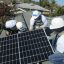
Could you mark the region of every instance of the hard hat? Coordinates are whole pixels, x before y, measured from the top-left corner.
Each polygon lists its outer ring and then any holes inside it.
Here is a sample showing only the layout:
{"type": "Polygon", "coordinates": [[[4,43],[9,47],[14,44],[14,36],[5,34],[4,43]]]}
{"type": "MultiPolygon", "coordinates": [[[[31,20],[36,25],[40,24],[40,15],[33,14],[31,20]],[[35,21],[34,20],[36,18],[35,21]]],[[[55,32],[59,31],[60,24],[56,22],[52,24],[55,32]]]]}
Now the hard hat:
{"type": "Polygon", "coordinates": [[[16,24],[16,20],[8,20],[7,22],[6,20],[5,27],[8,28],[13,28],[16,24]]]}
{"type": "Polygon", "coordinates": [[[53,18],[51,22],[50,29],[55,29],[60,28],[64,26],[64,22],[62,18],[58,17],[54,18],[53,18]]]}
{"type": "Polygon", "coordinates": [[[34,12],[33,10],[32,16],[38,16],[42,13],[36,10],[34,12]]]}
{"type": "Polygon", "coordinates": [[[17,22],[16,25],[17,29],[21,30],[22,26],[22,22],[17,22]]]}

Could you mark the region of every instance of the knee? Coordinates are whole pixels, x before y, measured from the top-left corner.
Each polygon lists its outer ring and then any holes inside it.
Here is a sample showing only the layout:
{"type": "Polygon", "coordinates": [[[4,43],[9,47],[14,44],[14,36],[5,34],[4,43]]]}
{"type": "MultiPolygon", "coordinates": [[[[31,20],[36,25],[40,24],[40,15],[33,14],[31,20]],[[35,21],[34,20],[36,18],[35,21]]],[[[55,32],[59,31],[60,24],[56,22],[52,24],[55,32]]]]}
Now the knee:
{"type": "Polygon", "coordinates": [[[55,62],[57,58],[56,59],[56,55],[53,54],[49,56],[48,59],[50,62],[55,62]]]}
{"type": "Polygon", "coordinates": [[[53,62],[57,62],[62,61],[64,60],[64,55],[59,53],[60,54],[53,54],[48,57],[49,61],[53,62]]]}
{"type": "Polygon", "coordinates": [[[51,55],[48,57],[49,61],[52,61],[53,60],[53,56],[51,55]]]}

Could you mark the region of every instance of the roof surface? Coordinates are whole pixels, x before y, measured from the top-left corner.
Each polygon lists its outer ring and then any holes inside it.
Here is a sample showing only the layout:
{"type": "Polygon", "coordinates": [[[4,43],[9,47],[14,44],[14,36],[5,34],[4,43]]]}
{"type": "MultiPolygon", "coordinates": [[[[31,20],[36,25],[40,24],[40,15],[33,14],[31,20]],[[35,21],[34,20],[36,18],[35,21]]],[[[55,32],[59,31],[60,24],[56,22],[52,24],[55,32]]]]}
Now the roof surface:
{"type": "Polygon", "coordinates": [[[27,3],[20,3],[22,4],[17,4],[16,7],[18,7],[28,9],[34,9],[42,11],[49,11],[49,10],[38,5],[37,5],[30,3],[31,4],[27,3]]]}

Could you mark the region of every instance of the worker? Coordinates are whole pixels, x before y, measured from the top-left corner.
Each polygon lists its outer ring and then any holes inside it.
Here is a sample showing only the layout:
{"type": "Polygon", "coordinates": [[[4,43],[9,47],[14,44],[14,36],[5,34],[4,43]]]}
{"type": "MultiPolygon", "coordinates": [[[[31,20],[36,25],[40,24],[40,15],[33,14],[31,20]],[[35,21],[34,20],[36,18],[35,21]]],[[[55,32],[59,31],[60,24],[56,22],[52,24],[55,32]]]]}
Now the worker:
{"type": "Polygon", "coordinates": [[[43,25],[43,27],[47,27],[48,22],[45,16],[43,14],[42,15],[40,11],[35,10],[34,12],[33,10],[32,16],[30,20],[30,25],[29,29],[30,31],[34,29],[35,25],[35,23],[38,23],[36,22],[41,21],[43,25]]]}
{"type": "Polygon", "coordinates": [[[56,45],[54,46],[55,48],[54,54],[50,55],[49,57],[49,61],[53,63],[54,64],[64,64],[64,20],[62,18],[58,17],[54,18],[53,18],[51,22],[50,29],[54,31],[55,31],[56,36],[54,42],[52,44],[56,45]]]}
{"type": "Polygon", "coordinates": [[[0,25],[2,28],[2,29],[6,30],[6,35],[8,36],[12,34],[18,33],[19,30],[20,32],[23,27],[22,22],[16,22],[16,20],[8,20],[10,21],[5,21],[7,22],[3,25],[4,24],[0,25]]]}

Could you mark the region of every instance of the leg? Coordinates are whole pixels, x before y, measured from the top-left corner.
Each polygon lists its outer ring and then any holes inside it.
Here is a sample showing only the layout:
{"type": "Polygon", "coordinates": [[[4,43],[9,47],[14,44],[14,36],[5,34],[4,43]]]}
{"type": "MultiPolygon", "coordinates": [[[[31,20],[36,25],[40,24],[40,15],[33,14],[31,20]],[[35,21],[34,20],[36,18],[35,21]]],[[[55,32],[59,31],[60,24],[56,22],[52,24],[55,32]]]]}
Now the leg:
{"type": "Polygon", "coordinates": [[[55,54],[49,56],[49,61],[50,61],[55,64],[64,64],[64,54],[59,53],[55,53],[55,54]]]}

